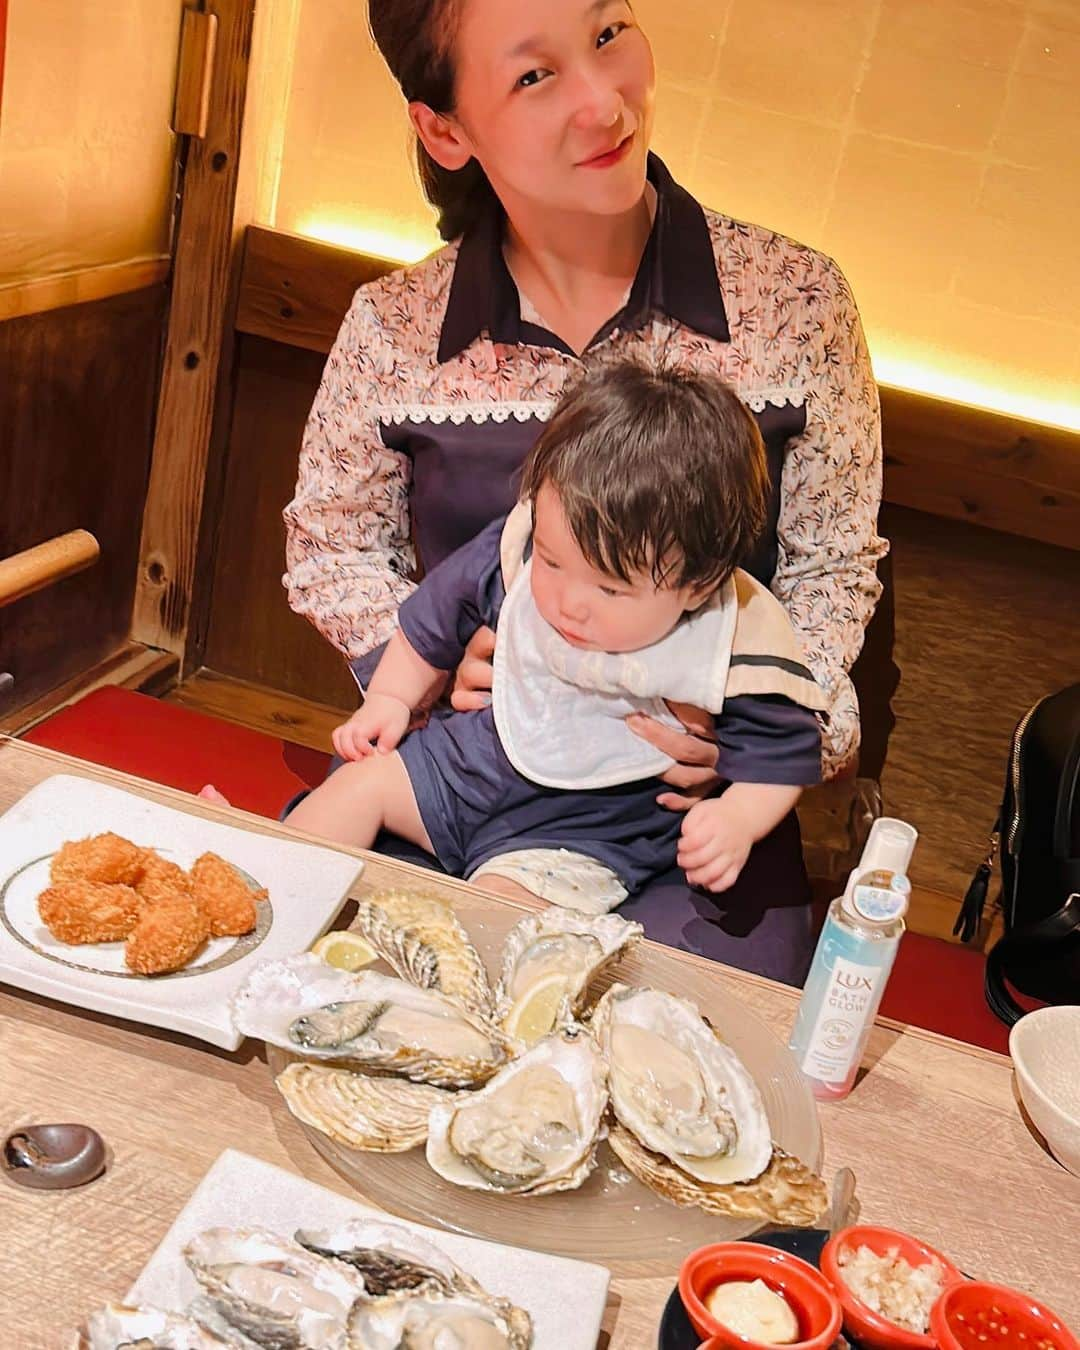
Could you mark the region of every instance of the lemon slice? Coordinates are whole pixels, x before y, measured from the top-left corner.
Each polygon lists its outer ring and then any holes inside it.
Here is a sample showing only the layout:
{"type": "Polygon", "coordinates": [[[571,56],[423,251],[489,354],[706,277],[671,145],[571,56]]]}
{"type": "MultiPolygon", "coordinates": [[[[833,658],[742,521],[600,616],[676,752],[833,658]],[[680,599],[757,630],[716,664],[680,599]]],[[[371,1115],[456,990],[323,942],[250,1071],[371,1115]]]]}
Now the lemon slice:
{"type": "Polygon", "coordinates": [[[314,943],[310,951],[332,966],[345,971],[353,971],[363,968],[378,959],[378,954],[359,934],[349,931],[338,931],[325,934],[314,943]]]}
{"type": "Polygon", "coordinates": [[[524,993],[511,1008],[504,1021],[504,1028],[509,1035],[531,1046],[553,1029],[561,1002],[568,992],[568,978],[557,970],[548,975],[524,993]]]}

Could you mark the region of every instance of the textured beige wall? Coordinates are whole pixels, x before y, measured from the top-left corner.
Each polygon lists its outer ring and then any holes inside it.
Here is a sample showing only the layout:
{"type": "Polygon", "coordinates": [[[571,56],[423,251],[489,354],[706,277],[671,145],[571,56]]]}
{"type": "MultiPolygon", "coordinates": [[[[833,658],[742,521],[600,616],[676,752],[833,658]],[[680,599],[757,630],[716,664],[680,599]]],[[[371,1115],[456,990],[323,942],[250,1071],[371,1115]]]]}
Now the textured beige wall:
{"type": "Polygon", "coordinates": [[[180,0],[10,0],[7,55],[0,134],[0,286],[83,269],[167,254],[174,140],[170,127],[181,7],[180,0]]]}
{"type": "MultiPolygon", "coordinates": [[[[861,305],[880,379],[1080,428],[1080,285],[1075,223],[1080,202],[1080,0],[638,0],[636,11],[654,43],[661,79],[655,144],[677,176],[705,202],[735,216],[764,223],[833,254],[848,274],[861,305]]],[[[371,48],[360,0],[273,0],[289,14],[295,60],[263,94],[277,110],[277,151],[264,222],[403,257],[420,256],[436,239],[412,175],[401,100],[371,48]]]]}

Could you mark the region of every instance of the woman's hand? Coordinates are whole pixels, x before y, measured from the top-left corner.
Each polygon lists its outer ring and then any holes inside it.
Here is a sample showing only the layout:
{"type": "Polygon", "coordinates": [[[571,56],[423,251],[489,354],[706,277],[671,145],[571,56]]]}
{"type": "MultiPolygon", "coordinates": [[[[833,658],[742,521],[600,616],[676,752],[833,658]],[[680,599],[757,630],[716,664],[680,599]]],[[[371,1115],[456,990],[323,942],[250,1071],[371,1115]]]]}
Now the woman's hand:
{"type": "Polygon", "coordinates": [[[492,660],[495,648],[495,633],[491,628],[484,626],[478,629],[468,643],[464,657],[455,674],[450,705],[457,711],[475,711],[490,705],[493,680],[493,667],[492,660]]]}
{"type": "Polygon", "coordinates": [[[716,770],[719,753],[715,738],[713,719],[710,714],[691,705],[668,701],[668,707],[687,730],[680,732],[642,714],[631,714],[626,723],[634,733],[674,759],[676,763],[660,778],[678,791],[662,793],[657,798],[658,804],[670,810],[687,811],[709,794],[720,780],[716,770]]]}
{"type": "Polygon", "coordinates": [[[409,727],[412,711],[405,702],[389,695],[369,692],[364,703],[349,719],[332,733],[332,741],[335,752],[344,760],[355,761],[375,753],[388,754],[396,748],[409,727]]]}

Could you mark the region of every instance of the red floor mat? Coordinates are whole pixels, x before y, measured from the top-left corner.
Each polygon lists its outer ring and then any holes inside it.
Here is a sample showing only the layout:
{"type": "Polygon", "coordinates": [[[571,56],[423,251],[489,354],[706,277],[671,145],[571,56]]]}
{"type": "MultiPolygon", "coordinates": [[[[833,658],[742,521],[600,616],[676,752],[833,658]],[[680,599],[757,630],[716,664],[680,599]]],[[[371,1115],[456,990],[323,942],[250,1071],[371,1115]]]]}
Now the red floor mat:
{"type": "MultiPolygon", "coordinates": [[[[983,993],[985,959],[982,953],[955,944],[909,932],[902,938],[896,962],[880,1009],[884,1015],[1007,1055],[1009,1029],[990,1012],[983,993]]],[[[1017,995],[1018,1001],[1027,1008],[1041,1006],[1035,1002],[1017,995]]]]}
{"type": "Polygon", "coordinates": [[[188,792],[195,792],[210,781],[237,807],[275,819],[287,801],[304,787],[322,781],[330,756],[141,694],[117,688],[101,688],[35,726],[22,739],[188,792]]]}
{"type": "MultiPolygon", "coordinates": [[[[296,791],[322,781],[330,756],[140,694],[103,687],[34,727],[23,739],[191,793],[210,781],[237,806],[274,819],[296,791]]],[[[904,937],[882,1005],[884,1015],[995,1050],[1007,1052],[1007,1029],[988,1012],[982,990],[984,959],[980,953],[911,932],[904,937]]]]}

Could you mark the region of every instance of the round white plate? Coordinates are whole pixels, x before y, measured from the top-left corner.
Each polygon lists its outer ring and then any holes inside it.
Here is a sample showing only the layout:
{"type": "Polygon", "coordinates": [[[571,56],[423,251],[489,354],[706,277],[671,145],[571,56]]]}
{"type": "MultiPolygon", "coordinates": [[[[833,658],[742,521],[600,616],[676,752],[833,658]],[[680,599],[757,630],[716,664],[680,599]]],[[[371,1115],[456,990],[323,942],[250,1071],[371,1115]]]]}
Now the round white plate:
{"type": "MultiPolygon", "coordinates": [[[[0,885],[0,922],[19,943],[59,965],[129,980],[149,980],[178,979],[217,970],[245,956],[259,945],[269,932],[274,917],[269,899],[256,902],[257,917],[256,928],[245,936],[211,938],[197,956],[184,968],[166,975],[147,976],[131,971],[125,964],[123,942],[69,945],[53,937],[39,917],[37,899],[50,883],[49,870],[53,854],[48,854],[23,865],[6,877],[0,885]]],[[[156,852],[187,869],[198,855],[158,848],[156,852]]],[[[256,881],[241,869],[237,869],[254,890],[261,889],[256,881]]]]}

